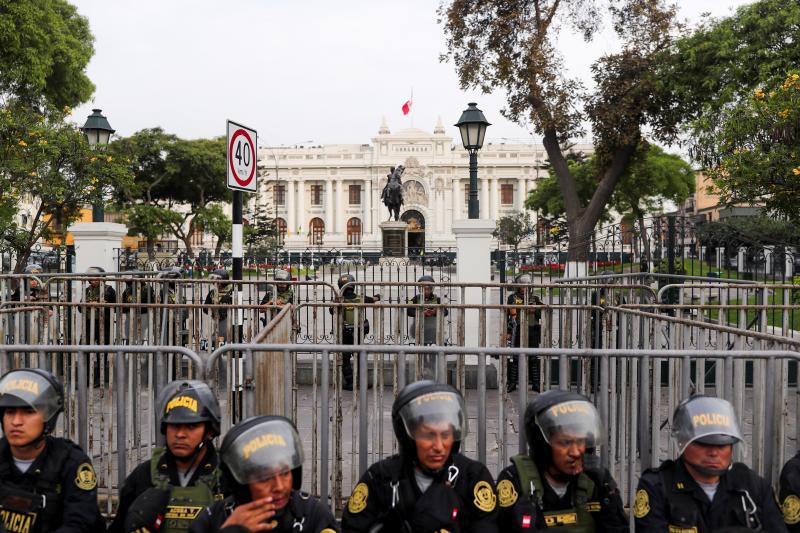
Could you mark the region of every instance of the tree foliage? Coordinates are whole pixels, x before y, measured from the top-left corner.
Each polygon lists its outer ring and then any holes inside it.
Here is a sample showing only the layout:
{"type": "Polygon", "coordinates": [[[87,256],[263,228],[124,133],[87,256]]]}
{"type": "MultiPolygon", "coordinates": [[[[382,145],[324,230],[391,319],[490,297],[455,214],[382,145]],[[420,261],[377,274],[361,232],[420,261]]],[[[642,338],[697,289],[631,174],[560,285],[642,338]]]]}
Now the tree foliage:
{"type": "Polygon", "coordinates": [[[81,208],[103,198],[111,189],[129,186],[131,176],[128,167],[110,154],[90,147],[83,134],[75,125],[65,122],[63,112],[51,110],[41,113],[25,105],[13,103],[0,110],[0,174],[3,183],[0,200],[4,206],[3,211],[12,210],[25,198],[33,205],[34,211],[28,222],[24,225],[9,219],[3,229],[3,239],[18,254],[17,271],[24,266],[32,248],[40,239],[64,238],[68,225],[80,218],[81,208]]]}
{"type": "Polygon", "coordinates": [[[231,243],[232,237],[232,223],[231,218],[227,216],[222,206],[218,204],[214,204],[204,208],[197,213],[198,223],[204,230],[212,235],[216,238],[214,256],[219,258],[223,245],[231,243]]]}
{"type": "Polygon", "coordinates": [[[500,243],[512,246],[516,252],[521,242],[531,237],[535,232],[535,226],[528,212],[523,211],[504,216],[497,220],[493,236],[498,239],[500,243]]]}
{"type": "Polygon", "coordinates": [[[597,59],[592,67],[595,88],[589,91],[580,80],[567,77],[557,45],[561,30],[570,29],[581,34],[588,43],[592,41],[601,18],[601,3],[593,0],[452,0],[442,4],[439,11],[447,41],[446,58],[453,61],[463,88],[478,87],[487,92],[502,89],[507,93],[507,107],[502,111],[505,116],[521,124],[530,123],[541,136],[563,197],[570,238],[569,260],[586,260],[591,234],[635,152],[645,126],[658,139],[673,139],[677,133],[677,115],[672,97],[656,74],[663,53],[669,50],[677,29],[674,8],[659,0],[625,0],[605,2],[613,28],[622,43],[620,51],[597,59]],[[572,174],[563,148],[570,139],[583,135],[584,124],[590,125],[595,143],[596,164],[594,191],[587,203],[581,201],[576,175],[572,174]]]}
{"type": "Polygon", "coordinates": [[[0,0],[0,93],[7,97],[14,97],[25,104],[38,107],[48,104],[61,109],[65,106],[73,106],[88,100],[95,87],[86,75],[85,70],[94,52],[93,39],[87,19],[77,13],[77,9],[65,0],[0,0]]]}

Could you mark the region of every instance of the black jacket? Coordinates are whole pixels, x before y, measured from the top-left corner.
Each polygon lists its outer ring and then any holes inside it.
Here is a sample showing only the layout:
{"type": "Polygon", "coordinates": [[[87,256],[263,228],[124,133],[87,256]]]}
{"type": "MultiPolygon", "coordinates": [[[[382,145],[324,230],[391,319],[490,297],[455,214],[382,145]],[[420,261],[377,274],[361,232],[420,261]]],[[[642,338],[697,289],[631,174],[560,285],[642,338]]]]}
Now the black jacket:
{"type": "Polygon", "coordinates": [[[495,488],[492,476],[484,465],[455,452],[452,456],[451,465],[457,467],[457,476],[452,486],[447,481],[447,473],[435,480],[423,494],[416,484],[413,464],[398,454],[373,464],[361,478],[350,497],[342,515],[342,530],[348,533],[369,532],[376,525],[383,524],[382,533],[402,532],[429,533],[445,530],[454,533],[458,532],[493,533],[498,532],[495,488]],[[397,490],[392,489],[396,482],[397,490]]]}
{"type": "Polygon", "coordinates": [[[680,459],[676,461],[667,460],[657,469],[649,469],[640,478],[632,511],[635,517],[636,532],[666,531],[671,526],[688,530],[695,527],[698,533],[708,533],[725,526],[748,526],[743,506],[749,498],[755,504],[756,515],[762,526],[762,531],[773,533],[783,533],[787,532],[772,489],[768,483],[744,464],[734,463],[733,468],[721,477],[713,501],[709,502],[707,495],[691,476],[680,459]],[[665,486],[663,480],[672,477],[671,486],[665,486]]]}
{"type": "MultiPolygon", "coordinates": [[[[119,492],[119,504],[116,515],[108,529],[110,533],[123,533],[125,520],[128,510],[133,502],[145,491],[154,486],[151,474],[151,461],[149,459],[140,463],[126,478],[119,492]]],[[[219,457],[212,442],[207,444],[207,450],[203,460],[193,474],[188,485],[195,485],[199,476],[213,471],[219,464],[219,457]]],[[[171,485],[180,486],[177,466],[172,455],[165,452],[158,465],[159,471],[165,471],[169,477],[171,485]]]]}
{"type": "MultiPolygon", "coordinates": [[[[294,490],[285,510],[280,517],[278,527],[272,531],[280,533],[293,533],[299,531],[306,533],[337,533],[341,531],[331,511],[316,498],[312,497],[305,493],[294,490]],[[302,528],[295,526],[295,524],[300,524],[302,528]]],[[[248,529],[238,526],[229,526],[223,529],[222,525],[238,504],[234,497],[230,496],[224,500],[215,504],[203,512],[192,524],[189,529],[189,533],[214,533],[218,532],[231,533],[247,533],[248,529]]]]}
{"type": "MultiPolygon", "coordinates": [[[[73,441],[47,436],[44,451],[38,456],[25,473],[21,473],[13,462],[7,438],[0,439],[0,492],[11,490],[20,490],[45,496],[45,509],[39,512],[32,531],[44,531],[62,533],[93,533],[97,531],[103,531],[104,525],[97,502],[97,478],[88,457],[73,441]]],[[[7,508],[2,516],[8,531],[16,531],[9,527],[12,518],[7,508]]]]}
{"type": "Polygon", "coordinates": [[[792,533],[800,533],[800,451],[795,456],[790,459],[784,466],[780,474],[779,499],[783,516],[787,529],[792,533]]]}
{"type": "MultiPolygon", "coordinates": [[[[574,507],[573,503],[576,487],[576,480],[570,481],[566,494],[560,498],[542,477],[543,496],[541,495],[542,509],[535,509],[530,498],[530,488],[521,488],[519,475],[516,465],[512,464],[499,473],[497,486],[499,514],[498,525],[501,532],[520,532],[531,529],[547,529],[540,511],[553,511],[566,510],[574,507]],[[531,523],[530,527],[525,527],[522,522],[525,516],[530,517],[531,523]]],[[[625,533],[629,531],[628,520],[617,486],[607,469],[601,471],[589,470],[585,472],[594,484],[594,490],[586,505],[586,509],[593,519],[594,529],[597,533],[625,533]]]]}

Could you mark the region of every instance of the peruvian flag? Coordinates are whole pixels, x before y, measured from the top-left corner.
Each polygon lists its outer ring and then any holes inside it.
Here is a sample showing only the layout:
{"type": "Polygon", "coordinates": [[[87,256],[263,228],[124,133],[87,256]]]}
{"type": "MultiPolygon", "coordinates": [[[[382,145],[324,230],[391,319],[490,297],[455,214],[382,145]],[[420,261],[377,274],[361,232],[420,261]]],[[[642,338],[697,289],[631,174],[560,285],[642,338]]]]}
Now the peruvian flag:
{"type": "Polygon", "coordinates": [[[531,527],[531,523],[532,519],[531,515],[523,515],[522,520],[522,528],[523,528],[527,529],[531,527]]]}
{"type": "Polygon", "coordinates": [[[412,99],[408,99],[402,106],[402,111],[404,115],[406,115],[411,111],[412,103],[412,99]]]}

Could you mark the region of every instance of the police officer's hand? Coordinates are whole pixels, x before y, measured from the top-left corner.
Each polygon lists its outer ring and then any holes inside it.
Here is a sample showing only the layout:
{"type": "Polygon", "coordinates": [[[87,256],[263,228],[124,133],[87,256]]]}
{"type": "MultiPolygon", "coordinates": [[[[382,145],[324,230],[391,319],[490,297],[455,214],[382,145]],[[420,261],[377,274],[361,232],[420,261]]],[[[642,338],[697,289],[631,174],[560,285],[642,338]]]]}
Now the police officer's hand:
{"type": "Polygon", "coordinates": [[[377,301],[379,301],[381,299],[381,295],[379,294],[375,294],[374,296],[373,294],[373,299],[377,301]]]}
{"type": "Polygon", "coordinates": [[[277,528],[278,524],[278,520],[272,520],[276,513],[271,496],[242,505],[236,507],[228,518],[223,524],[223,528],[229,526],[237,525],[245,528],[252,532],[270,531],[277,528]]]}

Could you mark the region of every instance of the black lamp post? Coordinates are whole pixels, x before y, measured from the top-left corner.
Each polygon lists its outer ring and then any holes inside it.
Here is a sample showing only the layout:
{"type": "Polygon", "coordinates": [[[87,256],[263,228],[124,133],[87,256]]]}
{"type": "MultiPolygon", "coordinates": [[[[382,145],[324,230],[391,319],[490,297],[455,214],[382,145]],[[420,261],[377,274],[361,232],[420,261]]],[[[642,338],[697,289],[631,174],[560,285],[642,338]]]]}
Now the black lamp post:
{"type": "MultiPolygon", "coordinates": [[[[93,109],[92,114],[88,116],[87,120],[81,129],[85,135],[91,147],[102,149],[108,145],[111,136],[115,131],[110,125],[106,117],[102,113],[102,109],[93,109]]],[[[104,222],[104,207],[102,198],[96,203],[92,205],[92,222],[104,222]]]]}
{"type": "Polygon", "coordinates": [[[477,151],[481,149],[483,144],[487,128],[490,124],[486,119],[476,103],[469,103],[467,109],[463,111],[458,123],[454,124],[459,128],[464,148],[469,152],[469,164],[470,174],[468,208],[468,219],[479,219],[479,208],[477,174],[477,151]]]}

